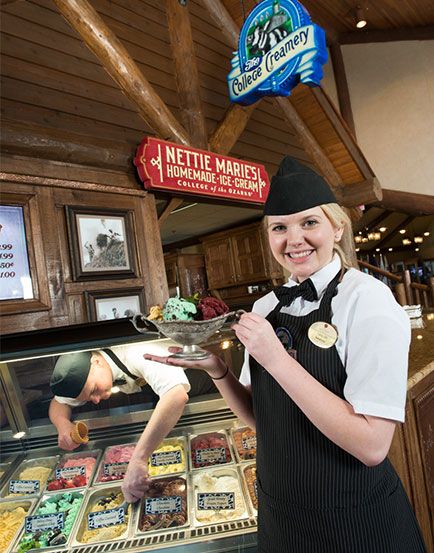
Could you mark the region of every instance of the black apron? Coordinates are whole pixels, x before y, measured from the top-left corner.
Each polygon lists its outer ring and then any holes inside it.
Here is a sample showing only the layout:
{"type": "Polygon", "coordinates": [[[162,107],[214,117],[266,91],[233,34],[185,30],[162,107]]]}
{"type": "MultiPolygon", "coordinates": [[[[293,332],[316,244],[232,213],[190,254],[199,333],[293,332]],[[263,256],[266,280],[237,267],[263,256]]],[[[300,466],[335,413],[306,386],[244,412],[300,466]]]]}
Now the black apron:
{"type": "MultiPolygon", "coordinates": [[[[425,549],[415,517],[399,478],[387,458],[379,466],[368,467],[325,437],[309,420],[268,372],[250,356],[252,392],[257,435],[257,466],[259,510],[258,515],[258,552],[266,553],[424,553],[425,549]]],[[[339,397],[344,398],[343,391],[346,379],[346,372],[335,346],[325,349],[316,346],[308,339],[308,330],[311,324],[318,321],[331,323],[331,301],[337,290],[340,272],[329,284],[318,309],[301,318],[280,312],[281,303],[266,317],[275,329],[283,327],[290,331],[298,361],[312,376],[339,397]]]]}

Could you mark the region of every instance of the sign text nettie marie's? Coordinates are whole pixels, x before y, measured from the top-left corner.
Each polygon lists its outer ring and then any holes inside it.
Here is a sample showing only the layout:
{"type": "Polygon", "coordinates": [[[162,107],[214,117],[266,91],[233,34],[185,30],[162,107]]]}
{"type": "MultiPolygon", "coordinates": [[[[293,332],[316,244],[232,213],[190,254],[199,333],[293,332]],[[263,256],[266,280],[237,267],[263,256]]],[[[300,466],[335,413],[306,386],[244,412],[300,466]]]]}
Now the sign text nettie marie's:
{"type": "Polygon", "coordinates": [[[139,175],[147,189],[171,190],[184,193],[214,197],[227,198],[237,201],[260,203],[264,203],[268,192],[269,182],[265,168],[261,165],[182,146],[154,138],[146,138],[139,147],[134,162],[138,170],[139,175]]]}

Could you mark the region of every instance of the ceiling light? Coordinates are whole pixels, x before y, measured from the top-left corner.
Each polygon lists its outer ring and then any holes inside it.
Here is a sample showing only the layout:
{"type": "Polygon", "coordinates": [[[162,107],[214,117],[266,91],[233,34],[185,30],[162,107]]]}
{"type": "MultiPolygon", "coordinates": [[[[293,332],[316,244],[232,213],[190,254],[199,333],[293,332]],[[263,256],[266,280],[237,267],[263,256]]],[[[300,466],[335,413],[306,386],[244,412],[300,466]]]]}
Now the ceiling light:
{"type": "Polygon", "coordinates": [[[415,251],[418,252],[419,250],[419,248],[415,248],[415,251]]]}
{"type": "Polygon", "coordinates": [[[375,232],[373,233],[374,235],[374,240],[380,240],[381,238],[381,233],[379,232],[375,232]]]}
{"type": "Polygon", "coordinates": [[[355,242],[357,243],[361,243],[362,241],[362,236],[358,235],[357,234],[354,238],[355,242]]]}
{"type": "Polygon", "coordinates": [[[423,339],[423,336],[421,335],[417,335],[417,339],[419,340],[423,339]]]}
{"type": "Polygon", "coordinates": [[[415,236],[414,238],[414,242],[417,243],[422,243],[423,241],[423,237],[419,236],[415,236]]]}
{"type": "Polygon", "coordinates": [[[358,252],[360,251],[360,248],[355,248],[355,251],[358,252]]]}
{"type": "Polygon", "coordinates": [[[387,227],[383,227],[385,226],[379,228],[380,233],[381,232],[385,232],[387,229],[387,227]]]}
{"type": "Polygon", "coordinates": [[[399,232],[401,234],[405,234],[406,233],[406,229],[400,229],[399,232]]]}
{"type": "Polygon", "coordinates": [[[427,237],[428,236],[430,236],[430,232],[427,231],[422,234],[427,237]]]}
{"type": "Polygon", "coordinates": [[[367,24],[362,8],[359,6],[356,7],[355,14],[356,26],[359,30],[360,29],[364,28],[367,24]]]}
{"type": "Polygon", "coordinates": [[[393,250],[393,248],[391,247],[387,249],[389,250],[388,251],[392,252],[393,250]]]}
{"type": "Polygon", "coordinates": [[[362,239],[362,243],[364,243],[368,242],[368,238],[367,237],[363,237],[362,239]]]}
{"type": "Polygon", "coordinates": [[[405,238],[402,240],[402,244],[405,245],[409,245],[411,244],[411,240],[407,238],[405,238]]]}
{"type": "Polygon", "coordinates": [[[380,248],[376,248],[375,252],[376,250],[376,252],[380,252],[380,248]]]}

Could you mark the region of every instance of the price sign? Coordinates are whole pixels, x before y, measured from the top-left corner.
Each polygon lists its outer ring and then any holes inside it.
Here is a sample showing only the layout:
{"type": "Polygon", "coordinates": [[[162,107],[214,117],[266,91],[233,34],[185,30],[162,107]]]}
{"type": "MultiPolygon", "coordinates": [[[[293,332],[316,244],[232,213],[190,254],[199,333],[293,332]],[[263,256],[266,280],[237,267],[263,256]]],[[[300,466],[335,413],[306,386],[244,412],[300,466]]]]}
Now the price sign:
{"type": "Polygon", "coordinates": [[[207,448],[205,449],[196,449],[196,463],[226,463],[226,448],[207,448]]]}
{"type": "Polygon", "coordinates": [[[222,492],[220,493],[197,493],[197,506],[198,510],[235,510],[235,494],[232,492],[222,492]]]}
{"type": "Polygon", "coordinates": [[[177,449],[172,451],[158,452],[152,454],[150,462],[151,466],[164,466],[174,464],[182,464],[182,453],[180,449],[177,449]]]}
{"type": "Polygon", "coordinates": [[[62,513],[39,515],[29,516],[25,518],[25,529],[26,533],[30,533],[43,532],[49,530],[55,530],[64,528],[64,520],[65,512],[60,512],[62,513]]]}
{"type": "Polygon", "coordinates": [[[166,497],[146,498],[145,501],[145,513],[148,515],[158,515],[170,513],[180,513],[182,510],[182,496],[164,496],[166,497]]]}
{"type": "Polygon", "coordinates": [[[107,463],[103,465],[103,472],[104,476],[124,476],[128,468],[128,462],[119,462],[115,463],[107,463]]]}
{"type": "Polygon", "coordinates": [[[123,507],[119,508],[102,511],[92,512],[88,513],[88,529],[90,530],[105,527],[116,525],[125,524],[125,511],[123,507]]]}
{"type": "Polygon", "coordinates": [[[75,477],[76,476],[85,476],[86,474],[86,467],[84,466],[78,466],[74,467],[70,467],[60,468],[56,469],[55,474],[55,476],[57,480],[62,478],[67,479],[71,479],[75,477]]]}
{"type": "Polygon", "coordinates": [[[38,493],[40,488],[40,481],[36,480],[10,480],[9,485],[9,493],[14,494],[31,494],[38,493]]]}
{"type": "Polygon", "coordinates": [[[23,211],[23,207],[0,205],[0,300],[23,299],[33,298],[33,291],[29,268],[23,211]]]}

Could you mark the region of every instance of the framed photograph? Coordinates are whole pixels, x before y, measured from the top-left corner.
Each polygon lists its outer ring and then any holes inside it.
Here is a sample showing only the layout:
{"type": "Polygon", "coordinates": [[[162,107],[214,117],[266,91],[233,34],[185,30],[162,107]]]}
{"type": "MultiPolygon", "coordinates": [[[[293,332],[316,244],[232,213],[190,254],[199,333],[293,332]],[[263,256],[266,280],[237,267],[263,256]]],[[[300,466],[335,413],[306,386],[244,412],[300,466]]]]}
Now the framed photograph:
{"type": "Polygon", "coordinates": [[[102,321],[106,320],[127,318],[131,317],[137,313],[144,313],[144,297],[143,288],[132,288],[128,289],[119,289],[117,290],[85,292],[89,316],[90,321],[102,321]]]}
{"type": "Polygon", "coordinates": [[[135,261],[133,217],[132,212],[107,209],[101,210],[80,207],[66,206],[66,210],[72,265],[72,271],[74,280],[104,279],[112,277],[121,278],[129,278],[135,276],[135,261]]]}

